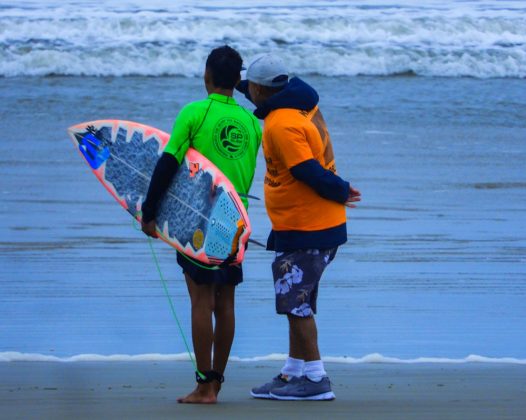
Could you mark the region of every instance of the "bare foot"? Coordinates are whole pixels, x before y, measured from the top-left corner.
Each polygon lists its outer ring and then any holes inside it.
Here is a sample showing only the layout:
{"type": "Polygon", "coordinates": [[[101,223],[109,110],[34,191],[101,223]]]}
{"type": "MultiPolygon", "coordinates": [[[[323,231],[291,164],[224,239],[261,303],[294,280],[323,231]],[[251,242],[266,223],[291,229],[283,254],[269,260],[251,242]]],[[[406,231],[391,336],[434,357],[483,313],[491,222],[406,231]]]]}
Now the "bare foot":
{"type": "Polygon", "coordinates": [[[216,398],[221,389],[221,383],[215,380],[211,382],[212,387],[214,392],[216,396],[216,398]]]}
{"type": "Polygon", "coordinates": [[[198,384],[195,390],[186,396],[181,398],[177,399],[178,403],[201,404],[215,404],[217,401],[217,397],[216,390],[210,382],[205,384],[198,384]]]}

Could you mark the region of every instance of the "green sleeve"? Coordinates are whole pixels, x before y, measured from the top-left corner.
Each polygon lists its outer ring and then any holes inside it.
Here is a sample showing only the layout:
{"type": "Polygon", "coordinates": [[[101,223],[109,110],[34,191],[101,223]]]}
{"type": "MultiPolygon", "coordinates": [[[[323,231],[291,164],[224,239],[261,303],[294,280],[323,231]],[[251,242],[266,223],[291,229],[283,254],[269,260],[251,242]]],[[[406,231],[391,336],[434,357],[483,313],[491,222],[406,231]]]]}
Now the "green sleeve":
{"type": "Polygon", "coordinates": [[[191,106],[187,105],[181,109],[174,123],[170,139],[164,151],[166,153],[172,154],[177,159],[178,163],[182,162],[187,151],[190,146],[191,139],[195,128],[195,122],[198,117],[196,110],[191,106]]]}

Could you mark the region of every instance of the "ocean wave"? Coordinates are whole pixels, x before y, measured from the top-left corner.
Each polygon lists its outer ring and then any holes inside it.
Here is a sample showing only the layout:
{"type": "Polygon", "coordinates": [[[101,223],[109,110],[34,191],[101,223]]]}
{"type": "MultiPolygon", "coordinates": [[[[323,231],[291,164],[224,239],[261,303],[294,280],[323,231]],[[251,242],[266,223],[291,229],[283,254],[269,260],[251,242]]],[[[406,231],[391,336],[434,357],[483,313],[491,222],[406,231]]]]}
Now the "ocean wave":
{"type": "MultiPolygon", "coordinates": [[[[66,357],[33,353],[7,352],[0,352],[0,362],[141,362],[190,361],[189,353],[171,354],[162,354],[154,353],[133,355],[123,354],[106,355],[94,354],[82,354],[66,357]]],[[[403,359],[394,357],[384,356],[378,353],[373,353],[362,357],[357,358],[345,356],[326,356],[322,358],[324,362],[331,363],[358,364],[370,363],[379,364],[420,364],[424,363],[439,364],[489,363],[512,364],[526,364],[526,359],[507,357],[488,357],[477,355],[469,355],[463,358],[427,357],[421,357],[409,359],[403,359]]],[[[245,357],[231,356],[228,360],[236,362],[284,361],[287,357],[287,354],[275,353],[263,356],[245,357]]]]}
{"type": "Polygon", "coordinates": [[[196,77],[202,74],[205,58],[211,48],[227,43],[235,47],[247,58],[265,51],[273,51],[285,57],[292,73],[300,75],[311,74],[334,76],[413,74],[424,76],[458,77],[463,76],[484,78],[497,77],[526,78],[526,8],[469,7],[469,2],[461,7],[420,7],[413,3],[397,6],[357,7],[345,2],[320,2],[300,8],[297,2],[287,6],[278,6],[272,2],[258,2],[249,6],[217,4],[213,7],[199,6],[161,7],[145,9],[132,5],[108,8],[78,4],[71,6],[60,4],[37,7],[30,4],[26,7],[13,6],[0,8],[0,76],[46,76],[51,75],[88,76],[177,76],[196,77]]]}

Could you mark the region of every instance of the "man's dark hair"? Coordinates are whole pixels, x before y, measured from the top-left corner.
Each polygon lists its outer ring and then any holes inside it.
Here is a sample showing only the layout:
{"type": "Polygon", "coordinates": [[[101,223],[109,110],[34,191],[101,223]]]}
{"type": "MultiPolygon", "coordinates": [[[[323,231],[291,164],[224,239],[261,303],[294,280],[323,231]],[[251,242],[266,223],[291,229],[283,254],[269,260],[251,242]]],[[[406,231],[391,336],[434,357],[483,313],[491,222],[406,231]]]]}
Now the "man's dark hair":
{"type": "Polygon", "coordinates": [[[212,50],[207,59],[206,63],[206,67],[212,79],[214,86],[227,89],[233,89],[239,80],[242,63],[242,59],[239,53],[234,49],[226,45],[212,50]]]}

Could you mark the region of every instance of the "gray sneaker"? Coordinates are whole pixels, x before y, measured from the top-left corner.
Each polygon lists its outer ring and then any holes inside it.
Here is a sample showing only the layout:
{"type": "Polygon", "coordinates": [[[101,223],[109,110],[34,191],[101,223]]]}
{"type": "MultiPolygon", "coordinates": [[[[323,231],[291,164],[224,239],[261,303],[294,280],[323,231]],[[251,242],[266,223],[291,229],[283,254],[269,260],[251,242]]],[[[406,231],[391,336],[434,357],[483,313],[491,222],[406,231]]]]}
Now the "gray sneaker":
{"type": "Polygon", "coordinates": [[[332,400],[336,398],[332,391],[330,381],[327,376],[323,377],[318,383],[311,380],[306,376],[298,377],[294,377],[284,386],[277,388],[273,388],[270,392],[270,396],[275,399],[282,400],[332,400]]]}
{"type": "Polygon", "coordinates": [[[251,392],[251,396],[255,398],[271,399],[270,391],[284,386],[288,384],[286,377],[280,373],[280,374],[275,377],[269,382],[261,386],[252,388],[251,392]]]}

